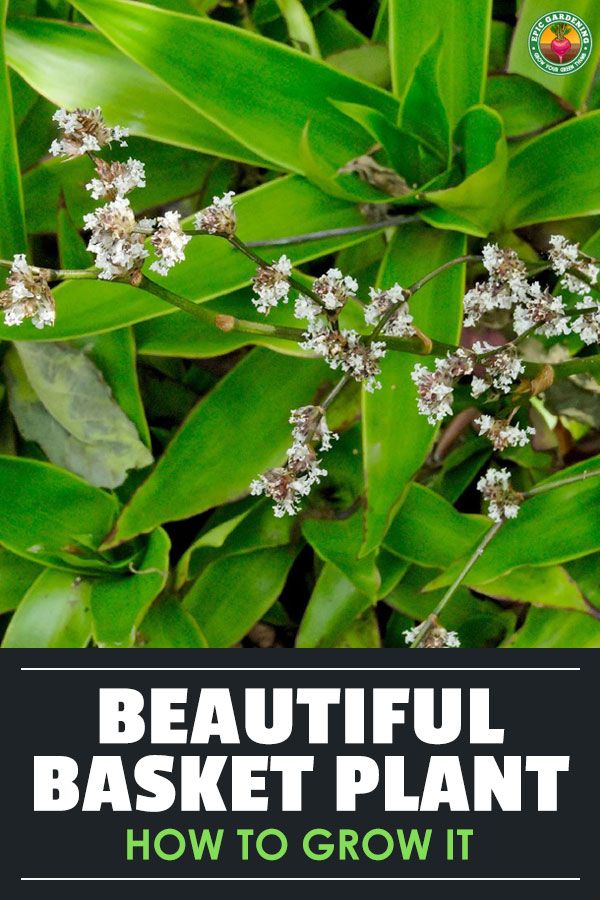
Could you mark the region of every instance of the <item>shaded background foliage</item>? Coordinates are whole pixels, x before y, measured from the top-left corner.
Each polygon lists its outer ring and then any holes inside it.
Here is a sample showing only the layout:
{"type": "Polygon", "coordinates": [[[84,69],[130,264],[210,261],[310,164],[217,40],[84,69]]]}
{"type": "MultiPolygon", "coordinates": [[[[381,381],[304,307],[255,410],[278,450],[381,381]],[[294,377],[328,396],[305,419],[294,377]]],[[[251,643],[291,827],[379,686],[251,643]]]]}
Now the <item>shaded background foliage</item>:
{"type": "MultiPolygon", "coordinates": [[[[48,156],[54,107],[102,106],[108,122],[131,129],[129,147],[116,153],[145,160],[148,186],[133,196],[134,210],[155,214],[170,205],[188,216],[225,190],[236,190],[239,231],[244,240],[264,240],[365,224],[385,212],[415,213],[414,221],[400,227],[335,235],[289,245],[284,250],[308,277],[334,263],[366,285],[409,284],[446,260],[480,248],[490,237],[534,264],[556,230],[600,256],[600,89],[596,74],[600,48],[600,5],[594,0],[571,0],[570,9],[583,17],[596,37],[592,59],[573,76],[546,76],[528,58],[527,35],[534,18],[548,11],[545,0],[334,3],[330,0],[157,0],[148,4],[120,0],[0,0],[0,257],[27,251],[36,265],[89,266],[80,217],[94,207],[83,188],[93,169],[86,157],[66,165],[48,156]],[[388,175],[383,181],[338,170],[376,145],[388,175]]],[[[418,414],[410,372],[417,358],[391,353],[383,362],[383,391],[361,397],[358,385],[347,389],[330,412],[330,425],[343,434],[328,457],[330,474],[297,520],[274,519],[268,503],[246,496],[254,475],[282,461],[289,441],[289,410],[325,396],[332,377],[325,365],[281,340],[218,331],[125,284],[66,282],[55,290],[58,313],[52,332],[0,326],[0,606],[6,647],[111,647],[300,646],[404,646],[403,630],[426,617],[487,526],[473,485],[492,454],[488,442],[452,422],[443,437],[418,414]]],[[[443,613],[442,623],[459,632],[463,646],[600,647],[600,484],[590,480],[535,497],[506,525],[443,613]]],[[[539,340],[527,346],[528,361],[553,363],[556,381],[529,413],[538,431],[533,446],[500,453],[518,488],[527,489],[566,467],[576,472],[600,454],[600,358],[572,336],[566,343],[539,340]]],[[[254,317],[249,288],[253,267],[224,242],[199,236],[187,248],[187,262],[169,274],[169,288],[218,312],[254,317]]],[[[454,344],[460,337],[464,289],[481,271],[464,265],[448,271],[420,291],[412,309],[416,324],[431,337],[454,344]]],[[[347,327],[360,327],[360,306],[351,302],[343,314],[347,327]]],[[[277,324],[290,324],[292,312],[284,307],[270,314],[277,324]]]]}

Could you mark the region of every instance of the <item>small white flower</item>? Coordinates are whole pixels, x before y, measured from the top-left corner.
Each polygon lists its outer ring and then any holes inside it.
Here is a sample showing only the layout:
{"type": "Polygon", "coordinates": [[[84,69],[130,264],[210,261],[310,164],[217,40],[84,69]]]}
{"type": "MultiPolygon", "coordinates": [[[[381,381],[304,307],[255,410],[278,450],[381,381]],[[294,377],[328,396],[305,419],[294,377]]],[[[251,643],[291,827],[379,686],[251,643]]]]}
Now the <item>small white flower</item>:
{"type": "Polygon", "coordinates": [[[587,283],[576,276],[571,270],[578,272],[593,285],[597,283],[600,270],[594,259],[581,253],[579,243],[571,243],[562,235],[552,235],[550,239],[550,247],[548,254],[554,272],[562,276],[561,282],[568,291],[586,296],[590,293],[590,287],[587,283]]]}
{"type": "Polygon", "coordinates": [[[324,322],[317,320],[309,323],[304,335],[304,341],[300,344],[300,348],[312,351],[324,359],[333,370],[340,369],[362,384],[369,393],[382,387],[377,378],[381,371],[379,360],[386,355],[385,341],[364,341],[357,332],[350,330],[336,330],[328,327],[324,322]]]}
{"type": "Polygon", "coordinates": [[[566,315],[565,305],[561,296],[554,296],[547,290],[542,289],[539,282],[533,282],[529,287],[529,291],[523,305],[517,305],[514,311],[513,324],[515,331],[519,335],[536,326],[534,333],[545,336],[557,336],[562,334],[566,335],[571,332],[571,325],[569,319],[566,315]]]}
{"type": "Polygon", "coordinates": [[[258,311],[264,314],[268,314],[272,308],[276,307],[280,300],[287,304],[290,287],[289,280],[292,270],[292,265],[287,256],[282,255],[280,259],[268,266],[259,267],[256,275],[253,279],[253,288],[258,297],[251,299],[258,311]]]}
{"type": "Polygon", "coordinates": [[[212,204],[197,213],[194,220],[195,229],[226,237],[232,237],[235,233],[237,223],[235,210],[232,202],[235,192],[231,191],[225,193],[222,197],[214,196],[212,204]]]}
{"type": "Polygon", "coordinates": [[[95,164],[99,177],[91,179],[86,185],[86,189],[90,191],[91,195],[95,199],[105,199],[112,200],[124,196],[136,187],[142,188],[146,186],[144,162],[129,157],[126,163],[118,162],[109,163],[97,158],[95,164]]]}
{"type": "Polygon", "coordinates": [[[310,322],[314,322],[320,314],[322,310],[318,303],[308,296],[301,295],[295,300],[294,307],[294,314],[295,318],[308,320],[310,322]]]}
{"type": "Polygon", "coordinates": [[[344,276],[340,270],[336,268],[330,268],[325,274],[317,278],[313,283],[312,290],[320,299],[327,310],[333,312],[341,309],[349,299],[354,298],[358,289],[358,284],[355,279],[350,276],[344,276]]]}
{"type": "Polygon", "coordinates": [[[535,428],[528,426],[524,429],[517,425],[511,425],[505,420],[498,420],[489,415],[483,414],[473,421],[478,428],[479,435],[485,435],[491,442],[495,451],[501,451],[510,446],[515,447],[521,447],[526,446],[529,442],[529,435],[535,434],[535,428]]]}
{"type": "Polygon", "coordinates": [[[31,319],[33,325],[39,329],[54,325],[55,319],[55,304],[44,270],[32,270],[23,254],[14,255],[12,267],[6,281],[7,288],[0,293],[0,308],[4,313],[4,321],[7,326],[19,326],[27,318],[31,319]]]}
{"type": "Polygon", "coordinates": [[[115,140],[122,146],[128,146],[123,139],[128,136],[128,130],[118,126],[111,128],[105,124],[100,107],[93,109],[79,109],[69,112],[64,109],[57,109],[52,118],[63,132],[63,137],[59,140],[54,140],[50,148],[50,153],[55,156],[63,156],[67,158],[73,158],[89,152],[97,152],[115,140]]]}
{"type": "Polygon", "coordinates": [[[330,450],[333,440],[338,440],[338,435],[329,429],[323,410],[316,406],[305,406],[291,411],[289,422],[293,425],[292,436],[295,442],[320,441],[320,450],[324,452],[330,450]]]}
{"type": "Polygon", "coordinates": [[[488,244],[483,248],[482,255],[483,263],[489,274],[487,282],[480,282],[467,292],[464,298],[464,326],[474,327],[484,315],[497,309],[510,309],[515,303],[522,302],[526,297],[528,288],[526,267],[513,249],[500,249],[497,244],[488,244]]]}
{"type": "Polygon", "coordinates": [[[411,377],[417,388],[418,398],[417,402],[419,412],[427,417],[429,423],[434,425],[448,416],[452,414],[453,392],[455,384],[462,376],[471,374],[473,370],[473,362],[470,354],[460,348],[454,353],[448,353],[446,358],[435,360],[435,370],[432,371],[422,364],[418,364],[414,367],[411,377]]]}
{"type": "MultiPolygon", "coordinates": [[[[422,641],[418,646],[424,649],[458,648],[461,646],[457,631],[448,631],[438,624],[429,627],[422,641]]],[[[405,644],[412,645],[426,624],[422,623],[410,629],[407,629],[402,632],[405,639],[405,644]]]]}
{"type": "Polygon", "coordinates": [[[600,342],[600,302],[587,298],[587,300],[576,304],[576,308],[589,310],[573,321],[572,326],[573,332],[577,333],[583,342],[587,345],[600,342]]]}
{"type": "Polygon", "coordinates": [[[371,302],[364,307],[364,316],[366,323],[372,326],[376,326],[380,319],[394,309],[381,334],[388,336],[406,337],[414,335],[413,318],[410,313],[403,289],[399,284],[395,283],[392,287],[386,290],[371,288],[369,292],[371,302]]]}
{"type": "MultiPolygon", "coordinates": [[[[96,265],[100,270],[99,278],[109,280],[139,269],[148,253],[144,246],[144,235],[136,232],[136,220],[128,200],[124,198],[119,198],[84,216],[84,228],[92,232],[87,248],[96,256],[96,265]]],[[[144,227],[145,222],[139,222],[140,226],[144,227]]]]}
{"type": "Polygon", "coordinates": [[[162,216],[158,217],[156,229],[151,239],[153,247],[158,259],[150,265],[150,269],[164,276],[168,274],[170,268],[185,260],[184,248],[192,238],[181,230],[180,215],[177,211],[168,211],[162,216]]]}
{"type": "Polygon", "coordinates": [[[473,397],[477,397],[492,386],[504,393],[510,392],[516,379],[526,370],[522,360],[518,358],[515,347],[509,346],[495,348],[486,342],[475,342],[472,350],[478,355],[492,350],[496,352],[476,361],[485,367],[485,376],[481,379],[478,375],[472,379],[471,392],[473,397]]]}
{"type": "Polygon", "coordinates": [[[270,470],[261,475],[250,484],[250,492],[254,495],[266,495],[274,501],[273,511],[277,518],[287,515],[293,516],[299,511],[302,499],[310,493],[311,488],[327,475],[327,470],[321,467],[321,463],[317,458],[314,444],[320,441],[320,451],[330,450],[333,438],[338,438],[328,428],[323,411],[320,407],[308,406],[292,410],[290,416],[290,423],[294,426],[292,432],[293,442],[286,454],[287,460],[285,465],[270,470]]]}
{"type": "Polygon", "coordinates": [[[477,481],[477,488],[488,503],[488,514],[492,520],[498,523],[511,518],[515,518],[518,514],[522,497],[512,487],[509,470],[505,469],[490,469],[477,481]]]}

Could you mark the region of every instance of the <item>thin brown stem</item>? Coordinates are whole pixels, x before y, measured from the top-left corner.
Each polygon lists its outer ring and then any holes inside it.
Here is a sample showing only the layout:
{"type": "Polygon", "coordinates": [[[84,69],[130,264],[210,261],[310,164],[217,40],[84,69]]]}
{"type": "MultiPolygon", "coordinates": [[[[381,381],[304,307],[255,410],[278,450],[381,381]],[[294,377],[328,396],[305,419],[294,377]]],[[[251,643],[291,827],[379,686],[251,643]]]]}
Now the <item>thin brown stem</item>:
{"type": "MultiPolygon", "coordinates": [[[[241,252],[252,261],[260,268],[267,268],[271,265],[267,261],[256,253],[244,242],[235,235],[228,238],[230,244],[241,252]]],[[[322,299],[313,291],[306,287],[292,276],[288,276],[287,281],[289,285],[303,294],[308,296],[318,304],[321,308],[325,309],[322,299]]]]}
{"type": "Polygon", "coordinates": [[[373,232],[419,220],[417,215],[404,215],[399,216],[387,217],[377,222],[365,223],[359,225],[328,229],[274,239],[245,242],[246,247],[252,248],[284,246],[288,246],[335,237],[363,233],[373,232]]]}
{"type": "Polygon", "coordinates": [[[450,260],[423,276],[406,289],[408,296],[412,296],[429,282],[445,271],[455,266],[463,263],[481,261],[480,255],[468,254],[450,260]]]}

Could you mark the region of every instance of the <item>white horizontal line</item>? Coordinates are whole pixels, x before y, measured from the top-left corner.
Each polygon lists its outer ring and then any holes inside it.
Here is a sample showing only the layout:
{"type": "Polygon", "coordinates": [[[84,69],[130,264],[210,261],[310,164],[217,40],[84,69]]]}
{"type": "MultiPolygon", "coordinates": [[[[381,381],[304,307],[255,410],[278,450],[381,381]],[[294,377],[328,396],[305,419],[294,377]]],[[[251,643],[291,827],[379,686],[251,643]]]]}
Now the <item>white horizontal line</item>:
{"type": "Polygon", "coordinates": [[[386,881],[580,881],[581,877],[555,877],[547,876],[535,877],[517,876],[505,877],[483,876],[406,876],[358,877],[354,876],[290,877],[263,876],[251,877],[246,876],[238,877],[229,876],[169,877],[125,876],[106,877],[102,876],[94,877],[56,877],[21,877],[20,881],[160,881],[233,881],[237,882],[258,881],[264,882],[275,881],[315,881],[319,882],[330,881],[367,881],[371,882],[386,881]]]}
{"type": "Polygon", "coordinates": [[[319,671],[323,672],[334,671],[353,672],[372,671],[383,672],[406,671],[426,671],[430,672],[443,671],[449,672],[474,671],[520,672],[541,671],[546,672],[551,671],[570,672],[581,671],[580,667],[482,667],[425,667],[421,666],[405,667],[305,667],[260,667],[256,666],[246,667],[224,666],[216,667],[95,667],[21,667],[21,671],[35,672],[68,671],[94,671],[111,672],[122,671],[126,672],[167,671],[190,672],[194,671],[203,672],[222,671],[237,672],[290,672],[319,671]]]}

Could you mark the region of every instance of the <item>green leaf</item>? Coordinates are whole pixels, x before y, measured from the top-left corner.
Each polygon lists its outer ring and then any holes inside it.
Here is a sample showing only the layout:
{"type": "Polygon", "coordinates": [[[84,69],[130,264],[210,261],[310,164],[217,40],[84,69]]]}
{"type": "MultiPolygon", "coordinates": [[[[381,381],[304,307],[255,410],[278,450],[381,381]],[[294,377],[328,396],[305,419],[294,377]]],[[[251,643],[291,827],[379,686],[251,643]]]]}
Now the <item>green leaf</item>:
{"type": "MultiPolygon", "coordinates": [[[[542,566],[559,564],[600,550],[600,532],[597,521],[597,507],[600,500],[600,478],[596,477],[554,489],[531,497],[523,503],[516,519],[507,521],[471,571],[469,578],[473,583],[484,583],[522,566],[542,566]]],[[[456,574],[457,564],[436,581],[436,586],[451,583],[456,574]]],[[[567,477],[578,470],[576,466],[558,473],[560,477],[567,477]]],[[[544,483],[553,481],[548,478],[544,483]]]]}
{"type": "MultiPolygon", "coordinates": [[[[4,46],[5,38],[5,24],[8,0],[0,0],[0,220],[2,224],[0,231],[0,257],[9,257],[17,253],[23,253],[27,250],[23,200],[13,116],[10,80],[6,66],[4,46]]],[[[0,280],[0,288],[4,285],[0,280]]]]}
{"type": "Polygon", "coordinates": [[[199,111],[253,151],[267,159],[276,167],[298,172],[304,171],[300,142],[305,123],[311,116],[316,152],[337,167],[367,149],[366,135],[327,105],[329,98],[363,103],[394,116],[398,104],[391,95],[350,77],[305,55],[241,29],[235,29],[216,21],[177,15],[123,0],[76,0],[75,6],[124,52],[160,78],[199,111]]]}
{"type": "MultiPolygon", "coordinates": [[[[382,391],[364,395],[363,441],[367,495],[364,553],[370,552],[380,544],[408,483],[424,462],[436,431],[417,410],[416,393],[410,374],[420,357],[397,353],[389,353],[382,361],[382,391]]],[[[406,286],[444,262],[465,253],[465,237],[456,233],[436,231],[420,223],[406,225],[396,231],[382,265],[378,282],[381,287],[387,287],[397,281],[406,286]]],[[[424,287],[414,298],[411,307],[417,326],[432,338],[453,343],[458,339],[462,318],[462,300],[464,293],[464,266],[455,266],[424,287]]]]}
{"type": "Polygon", "coordinates": [[[251,480],[267,468],[281,463],[290,440],[289,410],[311,402],[316,390],[328,377],[322,363],[296,360],[256,349],[235,367],[196,407],[173,439],[150,476],[140,487],[124,510],[112,539],[115,545],[166,521],[185,518],[237,497],[248,491],[251,480]]]}
{"type": "Polygon", "coordinates": [[[113,488],[123,483],[130,469],[147,467],[152,461],[151,453],[141,441],[134,426],[114,400],[99,371],[84,353],[67,346],[49,343],[30,344],[18,342],[5,358],[5,371],[8,381],[11,411],[24,438],[38,442],[50,460],[82,477],[95,486],[113,488]]]}
{"type": "Polygon", "coordinates": [[[228,647],[238,642],[273,604],[280,594],[295,556],[292,547],[261,550],[220,559],[209,565],[184,597],[184,608],[195,618],[210,647],[228,647]]]}
{"type": "Polygon", "coordinates": [[[511,600],[530,603],[540,606],[556,607],[587,612],[589,609],[578,586],[561,566],[551,566],[534,568],[525,566],[483,584],[475,582],[468,575],[464,583],[488,597],[500,600],[511,600]]]}
{"type": "Polygon", "coordinates": [[[490,37],[489,57],[488,64],[489,71],[495,73],[504,72],[507,64],[507,59],[510,46],[513,29],[509,24],[505,22],[492,20],[491,24],[490,37]]]}
{"type": "Polygon", "coordinates": [[[370,608],[362,613],[335,641],[334,647],[352,649],[377,648],[381,648],[381,638],[376,614],[374,609],[370,608]]]}
{"type": "Polygon", "coordinates": [[[450,162],[450,130],[448,116],[441,97],[440,61],[443,38],[439,33],[432,43],[426,48],[418,62],[402,103],[400,112],[399,121],[403,130],[420,138],[439,158],[443,165],[438,167],[438,171],[450,162]]]}
{"type": "Polygon", "coordinates": [[[570,562],[565,567],[569,575],[577,584],[583,593],[587,601],[595,607],[600,608],[600,553],[595,553],[570,562]]]}
{"type": "Polygon", "coordinates": [[[34,88],[58,106],[69,109],[101,106],[108,122],[128,127],[134,134],[254,164],[265,165],[263,158],[253,153],[183,99],[152,73],[137,65],[94,30],[53,20],[12,19],[7,34],[6,54],[10,65],[34,88]]]}
{"type": "Polygon", "coordinates": [[[24,596],[9,624],[2,644],[2,648],[84,648],[89,642],[91,631],[89,611],[89,599],[90,587],[88,582],[69,573],[47,570],[38,577],[24,596]]]}
{"type": "Polygon", "coordinates": [[[600,54],[597,37],[600,32],[600,9],[596,0],[574,0],[568,7],[568,11],[581,17],[589,28],[592,36],[592,51],[590,57],[582,67],[562,78],[545,72],[536,65],[530,55],[528,38],[531,27],[535,22],[554,10],[551,4],[549,7],[545,0],[523,0],[514,33],[509,62],[509,71],[523,75],[537,82],[579,110],[585,109],[585,102],[592,85],[600,54]]]}
{"type": "Polygon", "coordinates": [[[127,417],[135,426],[144,444],[150,448],[150,435],[139,387],[136,363],[136,346],[131,329],[122,329],[84,339],[80,345],[100,370],[116,401],[127,417]]]}
{"type": "MultiPolygon", "coordinates": [[[[292,233],[301,234],[324,229],[352,226],[365,222],[356,206],[328,197],[301,177],[285,177],[247,192],[236,201],[240,237],[245,241],[278,238],[292,233]]],[[[52,331],[52,340],[63,340],[109,330],[174,312],[174,308],[146,292],[128,285],[88,280],[63,282],[54,292],[58,308],[57,322],[52,331]]],[[[250,284],[255,271],[253,264],[221,239],[211,236],[195,237],[186,249],[186,262],[169,273],[168,289],[202,303],[250,284]]],[[[286,253],[295,265],[364,240],[364,235],[354,233],[286,247],[286,253]]],[[[48,340],[48,336],[27,322],[17,328],[0,324],[0,339],[48,340]]],[[[280,255],[274,251],[271,258],[280,255]]],[[[190,320],[190,329],[196,325],[190,320]]]]}
{"type": "Polygon", "coordinates": [[[302,524],[302,531],[306,539],[324,561],[332,563],[362,592],[373,600],[377,594],[381,580],[376,565],[375,552],[358,559],[363,539],[363,512],[359,510],[350,517],[336,520],[305,518],[302,524]]]}
{"type": "Polygon", "coordinates": [[[443,62],[440,89],[442,99],[453,127],[468,108],[482,101],[487,63],[491,9],[491,0],[464,0],[459,4],[448,4],[447,0],[430,0],[416,4],[410,0],[389,0],[389,39],[394,91],[400,98],[404,95],[419,59],[425,39],[441,32],[443,41],[441,55],[443,62]]]}
{"type": "Polygon", "coordinates": [[[164,588],[169,571],[169,560],[170,540],[164,529],[158,529],[150,536],[145,553],[132,574],[122,577],[94,580],[91,585],[91,603],[92,625],[94,640],[100,647],[131,647],[135,641],[137,629],[153,601],[164,588]]]}
{"type": "Polygon", "coordinates": [[[99,558],[95,559],[85,548],[97,547],[111,530],[118,508],[115,498],[71,474],[48,464],[28,459],[0,456],[0,493],[3,502],[0,506],[0,542],[10,550],[33,561],[64,567],[93,565],[101,569],[106,567],[99,558]]]}
{"type": "Polygon", "coordinates": [[[172,598],[164,597],[151,606],[138,631],[136,646],[146,649],[167,648],[204,648],[208,646],[206,639],[191,615],[184,610],[179,602],[172,598]]]}
{"type": "Polygon", "coordinates": [[[600,647],[600,622],[588,615],[574,612],[567,612],[555,610],[543,610],[532,607],[529,611],[524,625],[503,645],[512,648],[574,648],[579,649],[600,647]]]}
{"type": "Polygon", "coordinates": [[[12,553],[0,545],[0,614],[15,609],[28,589],[42,571],[41,567],[12,553]]]}
{"type": "Polygon", "coordinates": [[[461,229],[472,235],[484,236],[497,227],[501,213],[501,199],[504,193],[507,170],[507,148],[500,115],[483,105],[469,110],[459,124],[454,141],[461,147],[464,160],[465,178],[459,185],[442,190],[425,192],[425,198],[440,208],[426,211],[422,218],[441,228],[461,229]]]}
{"type": "MultiPolygon", "coordinates": [[[[474,597],[466,588],[460,587],[445,607],[439,618],[442,625],[449,630],[458,631],[462,647],[493,647],[514,630],[516,618],[515,613],[509,610],[504,610],[492,601],[474,597]]],[[[427,570],[412,565],[405,577],[386,599],[386,603],[418,622],[425,620],[444,594],[443,590],[430,593],[422,593],[430,574],[427,570]]]]}
{"type": "Polygon", "coordinates": [[[390,164],[399,174],[403,176],[409,185],[420,185],[426,177],[422,172],[426,172],[427,159],[422,153],[423,148],[417,138],[398,127],[379,111],[353,103],[335,103],[339,109],[366,129],[376,142],[381,143],[388,157],[390,164]]]}
{"type": "Polygon", "coordinates": [[[275,0],[286,23],[290,40],[292,45],[316,58],[320,57],[320,51],[311,19],[300,0],[275,0]]]}
{"type": "Polygon", "coordinates": [[[390,78],[391,74],[388,51],[386,46],[378,44],[365,44],[361,46],[351,47],[335,53],[327,57],[326,62],[335,68],[353,77],[369,82],[382,88],[388,88],[390,84],[390,78]]]}
{"type": "Polygon", "coordinates": [[[326,563],[322,570],[301,621],[295,645],[300,648],[329,647],[349,628],[356,617],[371,605],[371,601],[367,595],[358,590],[352,582],[334,565],[326,563]]]}
{"type": "Polygon", "coordinates": [[[547,128],[566,118],[568,114],[555,95],[536,82],[518,75],[506,75],[490,76],[487,81],[485,103],[499,113],[502,119],[507,137],[525,137],[535,131],[547,128]]]}
{"type": "Polygon", "coordinates": [[[290,517],[278,518],[273,515],[272,504],[265,499],[259,501],[249,497],[237,503],[220,507],[210,518],[198,537],[182,556],[177,566],[176,581],[177,588],[198,576],[208,564],[223,557],[271,547],[281,547],[289,544],[292,536],[293,521],[290,517]]]}
{"type": "Polygon", "coordinates": [[[504,229],[511,230],[535,223],[600,214],[600,170],[588,162],[594,158],[600,137],[600,110],[572,119],[531,140],[511,157],[509,164],[504,214],[504,229]],[[561,189],[568,184],[568,190],[561,189]]]}
{"type": "Polygon", "coordinates": [[[482,516],[471,516],[460,513],[449,503],[440,496],[422,485],[412,484],[409,489],[397,515],[394,519],[385,538],[385,547],[403,558],[427,567],[443,568],[467,554],[477,543],[489,527],[489,520],[482,516]]]}

